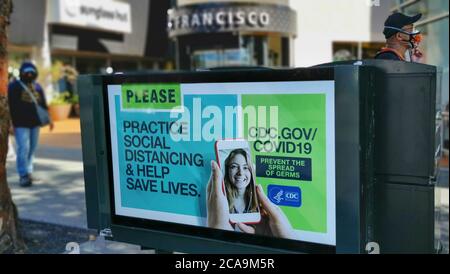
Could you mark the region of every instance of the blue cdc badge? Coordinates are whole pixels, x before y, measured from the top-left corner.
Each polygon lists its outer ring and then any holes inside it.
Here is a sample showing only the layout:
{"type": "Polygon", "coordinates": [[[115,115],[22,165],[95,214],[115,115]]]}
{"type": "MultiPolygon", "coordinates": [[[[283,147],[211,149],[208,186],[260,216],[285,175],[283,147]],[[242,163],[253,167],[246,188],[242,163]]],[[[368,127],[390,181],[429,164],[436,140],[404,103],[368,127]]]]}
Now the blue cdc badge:
{"type": "Polygon", "coordinates": [[[297,207],[301,207],[302,204],[301,189],[297,187],[282,186],[274,185],[269,185],[268,188],[268,196],[271,201],[275,204],[281,206],[297,207]]]}

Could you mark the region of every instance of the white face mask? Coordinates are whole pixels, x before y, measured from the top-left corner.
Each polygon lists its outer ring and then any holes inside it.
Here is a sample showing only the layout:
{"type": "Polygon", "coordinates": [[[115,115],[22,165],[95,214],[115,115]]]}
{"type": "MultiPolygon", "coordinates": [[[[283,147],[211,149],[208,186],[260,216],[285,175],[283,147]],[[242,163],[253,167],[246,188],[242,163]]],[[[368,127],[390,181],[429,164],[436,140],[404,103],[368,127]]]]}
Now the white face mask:
{"type": "Polygon", "coordinates": [[[411,52],[412,50],[410,49],[406,51],[405,54],[405,61],[408,62],[412,62],[412,52],[411,52]]]}
{"type": "Polygon", "coordinates": [[[405,34],[409,36],[409,40],[404,40],[404,42],[408,42],[409,44],[409,46],[412,50],[415,46],[414,41],[414,37],[422,33],[420,31],[415,29],[412,32],[408,32],[402,29],[394,27],[389,26],[385,26],[385,28],[395,30],[401,33],[405,34]]]}

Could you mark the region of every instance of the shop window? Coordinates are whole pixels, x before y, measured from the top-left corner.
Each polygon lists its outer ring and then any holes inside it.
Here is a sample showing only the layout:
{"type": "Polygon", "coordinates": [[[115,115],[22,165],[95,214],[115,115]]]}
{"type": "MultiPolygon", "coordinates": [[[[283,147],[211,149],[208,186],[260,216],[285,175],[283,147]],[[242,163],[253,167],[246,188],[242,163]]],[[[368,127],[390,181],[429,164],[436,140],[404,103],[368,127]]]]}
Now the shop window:
{"type": "Polygon", "coordinates": [[[104,73],[107,66],[107,64],[106,59],[88,58],[78,58],[76,62],[76,67],[80,74],[93,74],[104,73]]]}
{"type": "Polygon", "coordinates": [[[250,55],[246,49],[218,49],[216,50],[205,50],[195,51],[192,56],[192,67],[196,69],[199,68],[228,67],[231,66],[244,66],[251,65],[250,55]]]}
{"type": "Polygon", "coordinates": [[[404,8],[401,12],[410,15],[421,13],[423,14],[423,16],[422,20],[430,18],[444,13],[449,10],[449,1],[447,0],[426,0],[428,1],[421,0],[423,1],[419,1],[416,3],[411,5],[404,8]]]}
{"type": "Polygon", "coordinates": [[[373,59],[378,51],[385,46],[385,42],[333,42],[333,61],[337,62],[338,61],[344,61],[360,59],[373,59]]]}
{"type": "Polygon", "coordinates": [[[130,72],[135,71],[138,69],[138,65],[136,61],[128,61],[123,60],[119,61],[113,61],[111,62],[111,66],[114,70],[116,72],[130,72]]]}
{"type": "Polygon", "coordinates": [[[335,42],[337,43],[333,43],[333,61],[337,62],[338,61],[342,61],[353,60],[357,59],[358,55],[358,44],[356,43],[345,43],[335,42]]]}

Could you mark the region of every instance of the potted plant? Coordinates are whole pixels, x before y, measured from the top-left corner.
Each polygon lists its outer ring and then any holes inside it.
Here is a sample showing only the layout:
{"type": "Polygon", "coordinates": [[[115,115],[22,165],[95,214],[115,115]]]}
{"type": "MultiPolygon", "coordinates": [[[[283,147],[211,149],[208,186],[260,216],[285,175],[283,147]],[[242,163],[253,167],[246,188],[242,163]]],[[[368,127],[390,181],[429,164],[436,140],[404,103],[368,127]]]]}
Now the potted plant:
{"type": "Polygon", "coordinates": [[[64,92],[55,96],[51,101],[49,105],[49,114],[53,122],[54,121],[60,121],[69,118],[70,113],[72,106],[70,93],[68,92],[64,92]]]}

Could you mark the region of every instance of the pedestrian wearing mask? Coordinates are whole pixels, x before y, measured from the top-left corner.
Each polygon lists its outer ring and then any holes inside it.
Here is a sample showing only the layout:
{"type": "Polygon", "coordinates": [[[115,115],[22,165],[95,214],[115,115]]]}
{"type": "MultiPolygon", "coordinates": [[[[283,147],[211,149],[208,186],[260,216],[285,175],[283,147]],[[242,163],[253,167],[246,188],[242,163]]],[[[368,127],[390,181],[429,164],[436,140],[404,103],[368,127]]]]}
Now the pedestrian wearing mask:
{"type": "Polygon", "coordinates": [[[38,73],[36,66],[29,62],[25,62],[21,65],[20,72],[20,79],[16,80],[9,84],[8,89],[8,98],[12,124],[12,130],[15,137],[16,145],[16,161],[17,171],[20,177],[20,186],[25,187],[31,186],[34,180],[32,175],[33,171],[33,164],[34,154],[38,145],[39,137],[40,127],[50,125],[50,132],[54,127],[48,116],[48,109],[45,94],[42,88],[36,81],[38,73]]]}
{"type": "Polygon", "coordinates": [[[378,52],[374,59],[394,60],[399,61],[414,61],[423,57],[422,53],[418,47],[422,40],[422,36],[420,31],[415,30],[414,25],[422,16],[422,14],[418,14],[410,17],[401,13],[395,13],[389,16],[385,22],[383,34],[385,35],[386,41],[386,47],[383,47],[380,52],[378,52]]]}

